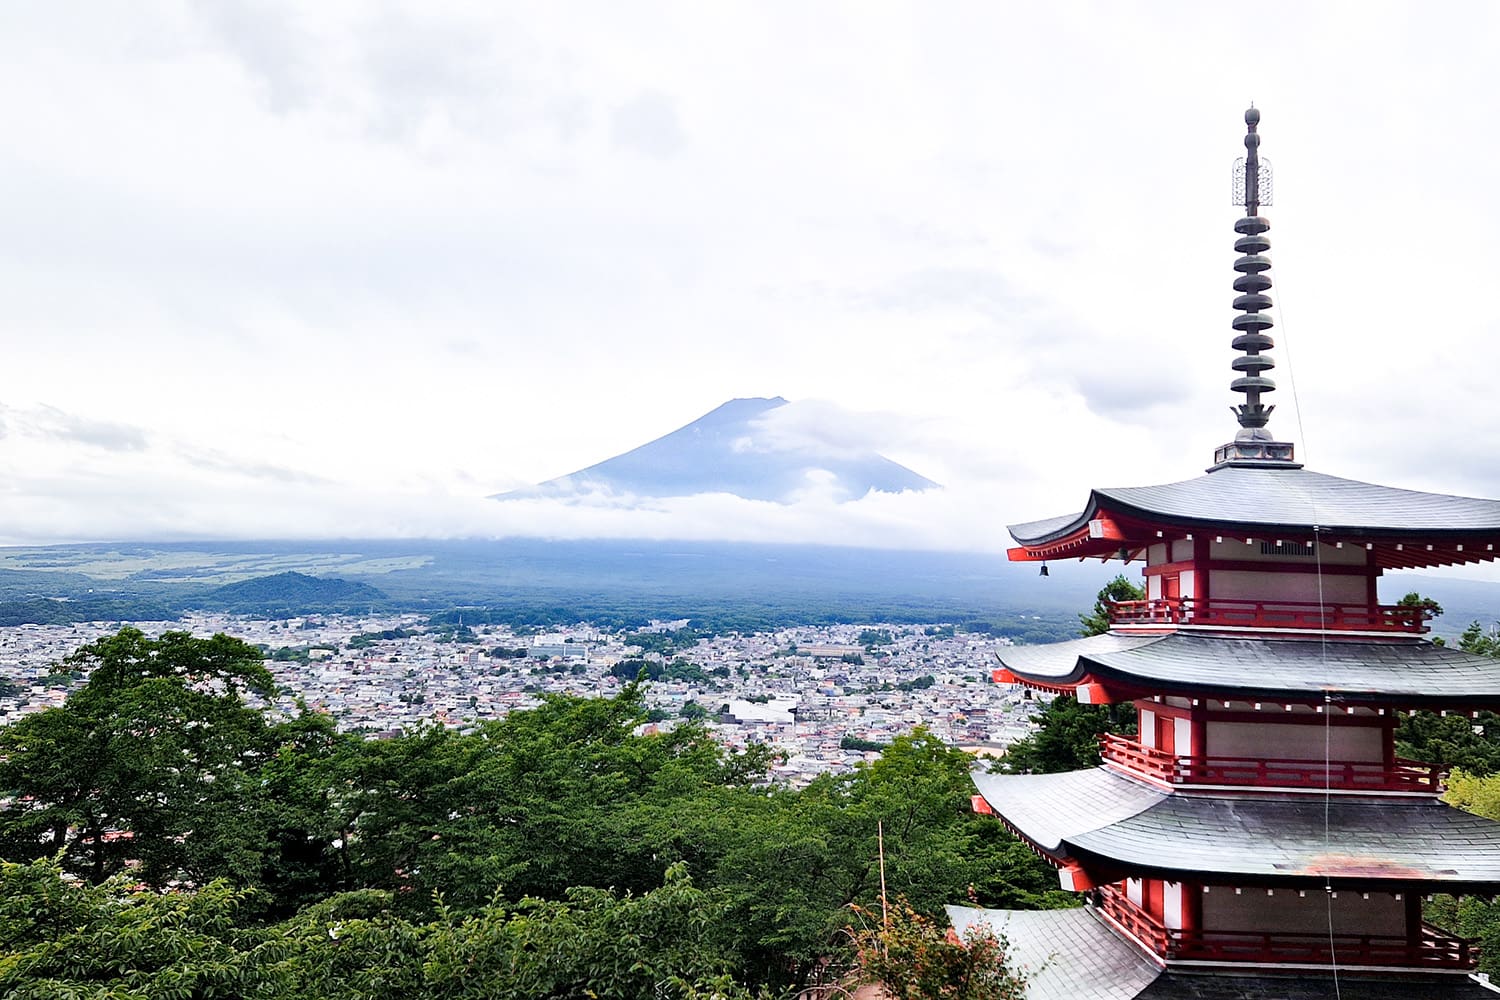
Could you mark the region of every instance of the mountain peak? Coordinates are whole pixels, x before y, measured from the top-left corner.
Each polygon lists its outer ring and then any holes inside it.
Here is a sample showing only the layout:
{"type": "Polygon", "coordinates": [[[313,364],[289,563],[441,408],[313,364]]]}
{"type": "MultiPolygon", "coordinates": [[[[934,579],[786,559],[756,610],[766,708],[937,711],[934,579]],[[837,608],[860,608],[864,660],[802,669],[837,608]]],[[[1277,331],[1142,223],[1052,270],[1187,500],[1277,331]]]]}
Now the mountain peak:
{"type": "Polygon", "coordinates": [[[725,493],[748,499],[789,503],[811,495],[830,496],[838,500],[857,499],[872,491],[893,493],[934,488],[937,484],[869,449],[819,443],[815,427],[799,427],[796,434],[785,433],[770,414],[793,404],[779,396],[731,399],[688,424],[632,450],[570,474],[532,487],[495,496],[498,500],[531,497],[576,498],[586,496],[647,499],[725,493]]]}

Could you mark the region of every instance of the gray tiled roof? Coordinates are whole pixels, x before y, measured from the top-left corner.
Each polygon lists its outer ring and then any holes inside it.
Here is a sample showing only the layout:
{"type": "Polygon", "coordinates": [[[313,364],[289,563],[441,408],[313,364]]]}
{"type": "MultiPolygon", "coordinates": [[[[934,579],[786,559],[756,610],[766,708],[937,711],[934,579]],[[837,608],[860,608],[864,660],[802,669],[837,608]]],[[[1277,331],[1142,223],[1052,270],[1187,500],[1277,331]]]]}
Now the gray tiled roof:
{"type": "Polygon", "coordinates": [[[1451,706],[1456,700],[1500,702],[1500,661],[1415,639],[1380,641],[1332,639],[1326,642],[1296,638],[1246,638],[1178,632],[1161,635],[1124,635],[1111,633],[1047,645],[1010,647],[998,654],[1001,663],[1019,676],[1048,683],[1073,683],[1088,673],[1101,680],[1114,679],[1159,689],[1253,698],[1334,694],[1339,701],[1387,701],[1394,698],[1406,705],[1451,706]]]}
{"type": "Polygon", "coordinates": [[[1336,995],[1344,1000],[1494,1000],[1497,994],[1464,975],[1425,978],[1373,979],[1345,974],[1340,976],[1336,994],[1331,973],[1303,973],[1290,977],[1188,974],[1167,971],[1136,996],[1141,1000],[1323,1000],[1336,995]]]}
{"type": "Polygon", "coordinates": [[[1500,824],[1424,798],[1344,797],[1166,794],[1103,767],[1060,774],[1014,776],[975,774],[973,783],[993,809],[1040,848],[1070,856],[1094,855],[1135,870],[1164,873],[1185,872],[1259,881],[1323,879],[1500,885],[1500,824]]]}
{"type": "Polygon", "coordinates": [[[1160,969],[1146,960],[1137,949],[1119,938],[1085,908],[1039,911],[1014,911],[948,906],[946,910],[953,927],[961,935],[975,925],[985,926],[1008,942],[1010,959],[1029,975],[1026,991],[1027,1000],[1132,1000],[1160,974],[1160,969]]]}
{"type": "MultiPolygon", "coordinates": [[[[1334,995],[1332,972],[1300,972],[1287,976],[1162,971],[1102,924],[1089,908],[1045,911],[992,910],[961,906],[947,906],[949,920],[960,935],[978,923],[1008,940],[1010,957],[1029,974],[1027,1000],[1311,1000],[1321,1000],[1334,995]]],[[[1344,1000],[1494,1000],[1495,992],[1462,975],[1374,978],[1344,973],[1339,976],[1338,995],[1344,1000]]]]}
{"type": "Polygon", "coordinates": [[[1100,507],[1175,523],[1273,528],[1320,527],[1327,531],[1350,535],[1475,535],[1500,534],[1500,501],[1403,490],[1330,476],[1298,468],[1275,469],[1228,466],[1190,480],[1154,486],[1094,489],[1085,510],[1076,516],[1052,518],[1009,526],[1011,534],[1020,544],[1039,544],[1081,527],[1100,507]]]}
{"type": "Polygon", "coordinates": [[[1374,799],[1291,797],[1284,799],[1226,796],[1171,795],[1149,809],[1127,819],[1067,839],[1070,846],[1132,867],[1264,879],[1296,878],[1371,879],[1429,883],[1500,884],[1500,824],[1428,799],[1374,799]]]}
{"type": "Polygon", "coordinates": [[[978,772],[971,775],[974,785],[990,806],[1037,845],[1053,852],[1078,835],[1133,816],[1161,801],[1166,793],[1118,776],[1102,767],[1091,769],[1055,774],[1033,775],[996,775],[978,772]]]}

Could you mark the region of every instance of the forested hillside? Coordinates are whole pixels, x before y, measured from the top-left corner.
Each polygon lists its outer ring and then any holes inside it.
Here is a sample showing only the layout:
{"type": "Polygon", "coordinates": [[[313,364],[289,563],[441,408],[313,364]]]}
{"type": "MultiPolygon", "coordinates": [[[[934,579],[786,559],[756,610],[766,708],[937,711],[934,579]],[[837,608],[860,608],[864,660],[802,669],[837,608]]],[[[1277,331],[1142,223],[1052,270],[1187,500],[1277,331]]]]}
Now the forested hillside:
{"type": "Polygon", "coordinates": [[[91,669],[90,679],[64,706],[27,716],[0,733],[0,992],[13,996],[521,997],[591,995],[606,997],[690,996],[697,990],[792,989],[846,958],[851,904],[878,905],[877,823],[884,829],[888,889],[929,914],[966,897],[993,906],[1064,906],[1054,873],[992,820],[970,812],[969,757],[918,731],[851,776],[823,776],[801,791],[766,785],[767,752],[728,753],[695,724],[660,733],[647,726],[638,684],[609,700],[558,699],[463,732],[431,727],[376,742],[340,733],[316,712],[279,720],[246,705],[240,692],[264,691],[271,683],[257,650],[233,638],[167,633],[155,641],[129,628],[74,653],[72,665],[91,669]]]}

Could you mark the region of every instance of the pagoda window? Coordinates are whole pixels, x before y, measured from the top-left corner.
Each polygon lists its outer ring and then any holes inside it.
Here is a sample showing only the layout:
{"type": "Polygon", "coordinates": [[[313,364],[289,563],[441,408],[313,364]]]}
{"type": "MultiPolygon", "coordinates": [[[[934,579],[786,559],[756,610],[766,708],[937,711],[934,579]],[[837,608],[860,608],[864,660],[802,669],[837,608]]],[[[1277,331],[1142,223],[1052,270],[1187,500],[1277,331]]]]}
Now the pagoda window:
{"type": "Polygon", "coordinates": [[[1182,883],[1176,882],[1164,882],[1163,887],[1163,905],[1162,922],[1164,926],[1170,929],[1182,929],[1184,925],[1184,887],[1182,883]]]}
{"type": "Polygon", "coordinates": [[[1101,737],[1101,752],[1106,765],[1156,782],[1171,785],[1251,786],[1291,790],[1392,791],[1432,794],[1442,791],[1443,766],[1398,758],[1394,751],[1394,715],[1366,707],[1338,708],[1325,716],[1315,705],[1235,702],[1228,705],[1207,699],[1191,706],[1186,698],[1138,699],[1138,734],[1134,737],[1106,734],[1101,737]]]}
{"type": "Polygon", "coordinates": [[[1138,740],[1144,746],[1150,748],[1156,748],[1158,744],[1156,740],[1156,726],[1157,714],[1151,709],[1143,706],[1138,701],[1138,740]]]}
{"type": "Polygon", "coordinates": [[[1337,891],[1332,899],[1323,889],[1278,889],[1268,893],[1266,889],[1246,887],[1237,891],[1233,887],[1213,886],[1201,898],[1202,930],[1207,934],[1217,931],[1286,934],[1329,934],[1330,911],[1335,933],[1385,936],[1405,939],[1408,934],[1407,908],[1403,900],[1388,892],[1337,891]]]}
{"type": "Polygon", "coordinates": [[[1301,567],[1310,562],[1324,566],[1361,567],[1369,565],[1369,553],[1361,546],[1341,546],[1324,542],[1315,550],[1305,539],[1245,538],[1219,536],[1209,545],[1209,558],[1213,563],[1232,562],[1290,563],[1301,567]]]}
{"type": "Polygon", "coordinates": [[[1364,577],[1345,574],[1318,574],[1313,566],[1298,563],[1305,572],[1294,573],[1271,571],[1213,569],[1209,572],[1215,601],[1241,601],[1274,602],[1295,605],[1317,604],[1366,606],[1368,593],[1364,577]]]}
{"type": "Polygon", "coordinates": [[[1208,562],[1206,567],[1213,599],[1223,602],[1284,602],[1288,608],[1311,605],[1368,608],[1374,601],[1372,583],[1377,572],[1365,548],[1324,543],[1314,547],[1308,540],[1291,538],[1234,538],[1218,536],[1207,546],[1208,562]]]}
{"type": "Polygon", "coordinates": [[[1207,756],[1211,758],[1255,758],[1269,760],[1322,760],[1326,755],[1331,761],[1382,762],[1386,759],[1386,728],[1379,725],[1342,725],[1326,728],[1317,724],[1270,722],[1249,723],[1239,722],[1217,722],[1210,720],[1205,728],[1207,756]]]}

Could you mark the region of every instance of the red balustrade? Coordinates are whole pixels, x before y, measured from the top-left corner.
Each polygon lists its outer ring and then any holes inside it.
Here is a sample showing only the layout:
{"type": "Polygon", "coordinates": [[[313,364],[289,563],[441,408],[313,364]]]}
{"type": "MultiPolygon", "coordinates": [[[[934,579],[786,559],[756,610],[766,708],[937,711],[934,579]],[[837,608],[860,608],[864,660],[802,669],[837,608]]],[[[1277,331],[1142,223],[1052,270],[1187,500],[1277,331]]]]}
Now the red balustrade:
{"type": "Polygon", "coordinates": [[[1430,613],[1424,608],[1398,605],[1324,604],[1313,602],[1231,600],[1182,598],[1164,598],[1149,600],[1109,602],[1109,614],[1112,625],[1204,625],[1251,628],[1290,628],[1316,630],[1421,633],[1426,631],[1430,613]]]}
{"type": "Polygon", "coordinates": [[[1104,733],[1099,736],[1101,758],[1140,775],[1160,781],[1175,784],[1184,781],[1178,769],[1179,757],[1112,733],[1104,733]]]}
{"type": "Polygon", "coordinates": [[[1115,886],[1111,885],[1098,889],[1098,908],[1128,933],[1153,952],[1164,957],[1172,957],[1171,934],[1163,924],[1130,901],[1128,897],[1115,886]]]}
{"type": "Polygon", "coordinates": [[[1417,942],[1398,935],[1350,934],[1325,934],[1168,928],[1136,905],[1114,885],[1100,889],[1098,908],[1111,920],[1157,954],[1167,959],[1266,964],[1330,964],[1336,959],[1340,964],[1470,970],[1477,967],[1479,955],[1476,940],[1456,937],[1424,923],[1417,942]]]}
{"type": "Polygon", "coordinates": [[[1102,758],[1138,775],[1172,784],[1199,784],[1371,791],[1442,792],[1446,769],[1441,765],[1396,758],[1395,762],[1304,759],[1270,759],[1214,756],[1202,757],[1176,756],[1115,734],[1102,734],[1100,740],[1102,758]]]}

